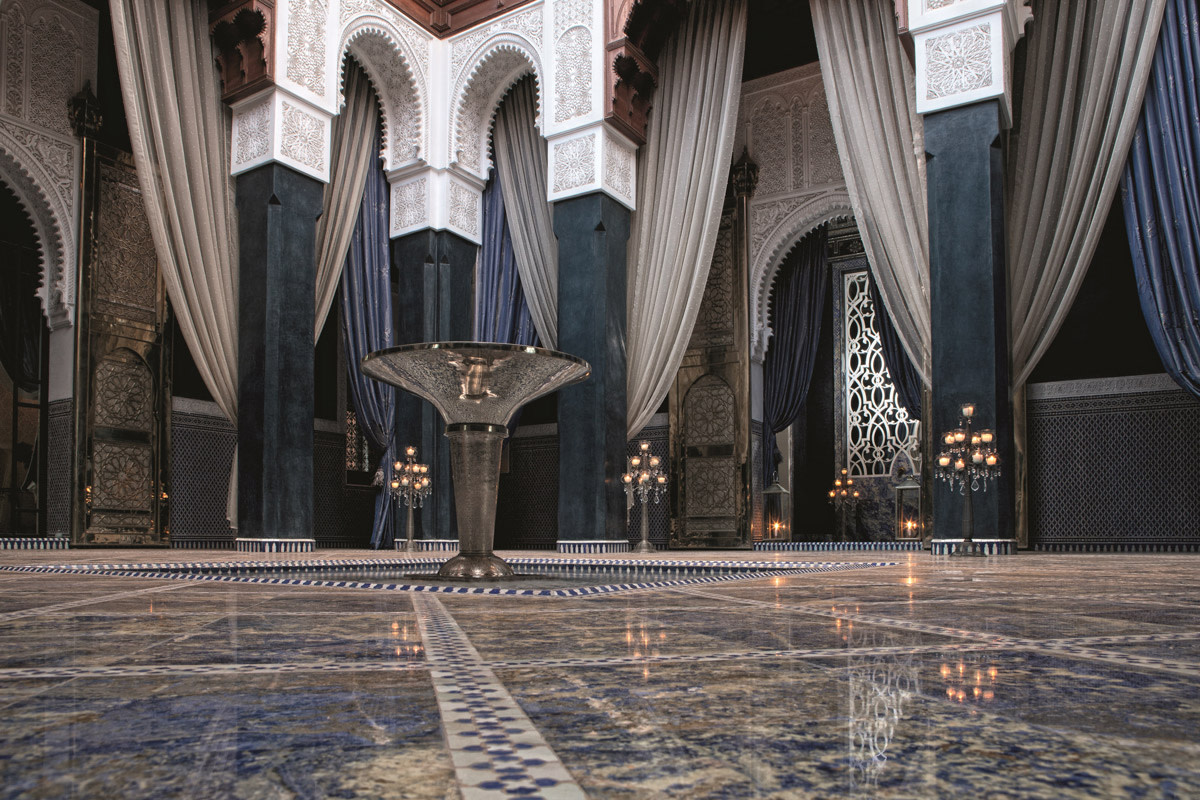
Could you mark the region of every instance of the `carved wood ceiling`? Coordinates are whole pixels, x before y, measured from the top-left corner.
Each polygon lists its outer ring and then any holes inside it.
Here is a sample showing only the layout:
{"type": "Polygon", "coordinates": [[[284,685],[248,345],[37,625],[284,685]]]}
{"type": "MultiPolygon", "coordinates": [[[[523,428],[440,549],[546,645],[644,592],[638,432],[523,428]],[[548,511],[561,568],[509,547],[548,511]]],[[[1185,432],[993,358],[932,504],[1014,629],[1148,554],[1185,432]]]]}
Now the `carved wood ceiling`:
{"type": "Polygon", "coordinates": [[[460,32],[480,22],[527,4],[533,0],[387,0],[387,2],[408,16],[412,20],[440,38],[444,38],[460,32]]]}

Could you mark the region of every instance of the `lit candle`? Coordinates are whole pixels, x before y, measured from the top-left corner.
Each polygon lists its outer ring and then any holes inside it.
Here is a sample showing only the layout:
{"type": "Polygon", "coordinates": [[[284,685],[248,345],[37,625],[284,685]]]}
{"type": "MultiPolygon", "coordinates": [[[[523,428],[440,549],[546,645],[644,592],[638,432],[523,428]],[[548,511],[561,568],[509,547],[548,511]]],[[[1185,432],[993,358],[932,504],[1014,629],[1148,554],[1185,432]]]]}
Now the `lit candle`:
{"type": "Polygon", "coordinates": [[[995,466],[998,462],[998,457],[994,454],[988,454],[986,458],[986,464],[989,466],[995,466]]]}
{"type": "Polygon", "coordinates": [[[406,455],[411,457],[415,455],[416,451],[415,447],[410,445],[406,447],[406,455]]]}
{"type": "Polygon", "coordinates": [[[964,430],[960,429],[954,432],[954,439],[956,443],[960,443],[964,442],[966,438],[966,434],[964,430]]]}
{"type": "Polygon", "coordinates": [[[973,404],[968,403],[963,405],[961,409],[963,416],[968,418],[973,416],[975,409],[973,404]]]}
{"type": "Polygon", "coordinates": [[[640,443],[640,448],[642,452],[648,452],[650,445],[648,441],[644,441],[640,443]]]}
{"type": "Polygon", "coordinates": [[[398,471],[401,470],[403,465],[400,461],[396,461],[393,465],[393,469],[398,471]]]}
{"type": "Polygon", "coordinates": [[[991,443],[994,438],[994,434],[989,430],[985,430],[980,433],[980,437],[983,443],[991,443]]]}
{"type": "Polygon", "coordinates": [[[665,485],[667,481],[666,475],[658,475],[657,478],[657,482],[661,485],[665,485]]]}
{"type": "Polygon", "coordinates": [[[858,498],[859,496],[859,492],[858,490],[854,490],[853,495],[854,498],[858,498]]]}
{"type": "Polygon", "coordinates": [[[943,467],[949,466],[951,462],[950,456],[946,455],[941,455],[938,460],[939,465],[943,467]]]}
{"type": "Polygon", "coordinates": [[[635,456],[630,459],[631,466],[638,467],[641,463],[641,457],[635,456]]]}
{"type": "Polygon", "coordinates": [[[651,456],[649,463],[651,467],[656,467],[660,464],[660,459],[656,456],[651,456]]]}
{"type": "Polygon", "coordinates": [[[945,435],[944,440],[945,444],[950,445],[954,444],[955,440],[955,434],[952,432],[950,432],[945,435]]]}
{"type": "Polygon", "coordinates": [[[622,475],[622,479],[624,483],[628,484],[632,482],[632,476],[627,473],[622,475]]]}
{"type": "Polygon", "coordinates": [[[410,483],[410,478],[406,475],[401,477],[400,484],[407,487],[410,483]]]}
{"type": "Polygon", "coordinates": [[[962,470],[965,468],[965,464],[964,459],[960,458],[956,460],[954,466],[956,470],[962,470]]]}
{"type": "Polygon", "coordinates": [[[830,490],[829,492],[829,496],[831,499],[835,498],[836,494],[835,490],[830,490]]]}
{"type": "Polygon", "coordinates": [[[400,486],[400,482],[396,480],[392,480],[390,484],[392,489],[394,490],[398,490],[400,486]]]}
{"type": "Polygon", "coordinates": [[[835,479],[835,487],[841,487],[842,483],[841,479],[835,479]]]}
{"type": "Polygon", "coordinates": [[[650,480],[650,476],[648,472],[642,472],[640,476],[640,481],[644,483],[650,480]]]}
{"type": "Polygon", "coordinates": [[[984,457],[982,453],[978,451],[972,452],[972,462],[978,464],[983,463],[984,457]]]}
{"type": "Polygon", "coordinates": [[[977,434],[973,434],[971,438],[971,444],[974,446],[978,446],[981,442],[981,437],[977,434]]]}

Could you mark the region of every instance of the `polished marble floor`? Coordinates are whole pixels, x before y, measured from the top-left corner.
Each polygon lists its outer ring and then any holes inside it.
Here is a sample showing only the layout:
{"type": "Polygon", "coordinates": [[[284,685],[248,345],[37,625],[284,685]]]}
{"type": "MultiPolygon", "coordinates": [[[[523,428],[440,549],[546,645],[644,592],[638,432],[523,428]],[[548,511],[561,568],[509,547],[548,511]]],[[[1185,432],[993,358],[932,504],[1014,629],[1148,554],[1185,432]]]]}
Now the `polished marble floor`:
{"type": "Polygon", "coordinates": [[[238,556],[229,552],[126,551],[0,551],[0,798],[632,798],[1200,798],[1200,555],[1032,555],[961,561],[919,553],[690,554],[690,558],[841,562],[829,571],[717,583],[689,583],[571,597],[499,596],[25,570],[29,566],[198,561],[352,559],[379,555],[329,550],[306,556],[238,556]]]}

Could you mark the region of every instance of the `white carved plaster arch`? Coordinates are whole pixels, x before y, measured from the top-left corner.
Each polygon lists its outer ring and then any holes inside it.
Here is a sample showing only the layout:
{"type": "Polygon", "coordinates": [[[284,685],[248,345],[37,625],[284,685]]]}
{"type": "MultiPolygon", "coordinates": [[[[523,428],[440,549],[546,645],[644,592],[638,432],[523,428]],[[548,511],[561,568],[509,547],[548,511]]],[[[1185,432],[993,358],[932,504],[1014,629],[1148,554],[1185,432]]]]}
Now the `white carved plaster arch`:
{"type": "Polygon", "coordinates": [[[74,320],[74,266],[76,262],[75,229],[72,209],[66,200],[47,188],[55,185],[53,177],[44,169],[42,159],[22,145],[8,126],[0,124],[0,179],[12,189],[33,224],[40,246],[40,282],[38,292],[44,313],[52,330],[72,325],[74,320]]]}
{"type": "MultiPolygon", "coordinates": [[[[853,211],[848,194],[843,187],[838,189],[800,198],[798,203],[784,214],[770,223],[767,230],[761,233],[752,230],[751,294],[754,331],[751,340],[751,355],[754,360],[762,362],[772,333],[769,323],[770,293],[784,259],[795,243],[821,224],[853,216],[853,211]]],[[[751,224],[756,222],[755,208],[751,208],[751,224]]]]}
{"type": "Polygon", "coordinates": [[[364,68],[380,102],[383,128],[383,151],[380,155],[390,171],[422,160],[427,162],[429,150],[427,113],[428,93],[424,74],[419,68],[421,61],[403,36],[388,19],[365,14],[352,20],[343,31],[338,56],[339,68],[338,111],[344,106],[344,57],[347,52],[353,55],[364,68]]]}
{"type": "Polygon", "coordinates": [[[500,102],[507,91],[521,78],[530,73],[534,75],[537,92],[536,129],[542,130],[545,76],[537,48],[523,36],[510,32],[502,32],[484,42],[475,52],[468,63],[473,64],[464,74],[452,96],[454,100],[450,122],[450,163],[482,180],[486,180],[492,166],[489,151],[490,130],[500,102]]]}

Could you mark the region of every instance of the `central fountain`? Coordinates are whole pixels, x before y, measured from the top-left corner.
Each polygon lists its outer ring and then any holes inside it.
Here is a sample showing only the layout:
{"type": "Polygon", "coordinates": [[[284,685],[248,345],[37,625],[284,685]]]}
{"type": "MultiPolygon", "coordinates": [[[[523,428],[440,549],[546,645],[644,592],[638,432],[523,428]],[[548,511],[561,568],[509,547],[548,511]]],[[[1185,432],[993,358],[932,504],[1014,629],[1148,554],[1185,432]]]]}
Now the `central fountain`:
{"type": "Polygon", "coordinates": [[[450,440],[451,466],[459,531],[460,552],[440,567],[439,579],[497,580],[515,577],[511,566],[493,553],[496,505],[503,439],[508,435],[507,426],[518,408],[530,401],[568,385],[582,381],[591,374],[588,362],[564,353],[530,346],[469,342],[440,342],[403,345],[369,353],[360,364],[365,375],[411,392],[431,402],[446,421],[445,434],[450,440]]]}

